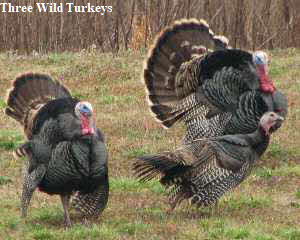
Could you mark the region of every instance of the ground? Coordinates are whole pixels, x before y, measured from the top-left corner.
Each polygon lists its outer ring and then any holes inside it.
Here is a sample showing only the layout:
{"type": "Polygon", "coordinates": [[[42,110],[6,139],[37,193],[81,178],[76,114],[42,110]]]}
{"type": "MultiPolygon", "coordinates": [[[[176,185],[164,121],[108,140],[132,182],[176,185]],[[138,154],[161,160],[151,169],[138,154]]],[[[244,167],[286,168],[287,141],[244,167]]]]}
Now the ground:
{"type": "Polygon", "coordinates": [[[231,193],[222,198],[217,210],[199,209],[183,204],[172,213],[167,213],[168,206],[164,189],[155,181],[148,183],[138,183],[132,175],[131,165],[136,156],[174,149],[180,142],[184,129],[179,125],[169,130],[164,129],[150,116],[145,99],[144,87],[140,80],[143,60],[146,54],[142,52],[125,52],[116,57],[109,54],[90,52],[52,54],[40,56],[17,56],[10,53],[0,53],[0,107],[2,112],[5,106],[5,90],[9,88],[13,79],[19,74],[26,72],[39,72],[48,73],[68,86],[74,95],[93,104],[96,114],[97,126],[101,128],[106,136],[109,152],[110,197],[108,205],[100,219],[96,221],[89,227],[82,225],[76,213],[70,214],[75,226],[65,231],[63,224],[63,213],[61,204],[58,196],[50,196],[36,191],[29,208],[28,217],[24,220],[20,218],[20,196],[22,185],[22,159],[15,160],[12,155],[13,150],[24,141],[21,127],[13,120],[1,113],[0,122],[0,239],[154,239],[211,239],[296,240],[300,239],[300,119],[300,50],[292,49],[271,51],[270,73],[278,88],[286,94],[289,100],[289,114],[282,128],[272,136],[272,143],[247,180],[231,193]]]}

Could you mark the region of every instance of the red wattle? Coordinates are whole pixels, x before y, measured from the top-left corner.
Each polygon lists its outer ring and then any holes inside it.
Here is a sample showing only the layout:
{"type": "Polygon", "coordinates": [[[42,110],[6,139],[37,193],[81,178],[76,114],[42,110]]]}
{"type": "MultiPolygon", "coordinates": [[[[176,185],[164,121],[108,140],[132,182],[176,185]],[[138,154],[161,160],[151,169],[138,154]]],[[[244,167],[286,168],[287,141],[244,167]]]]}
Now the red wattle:
{"type": "Polygon", "coordinates": [[[263,65],[262,66],[258,66],[258,71],[260,78],[260,87],[263,92],[270,93],[274,93],[276,89],[272,81],[269,77],[267,70],[267,66],[263,65]]]}
{"type": "Polygon", "coordinates": [[[85,135],[93,135],[94,133],[94,129],[95,128],[91,127],[90,120],[88,117],[84,116],[83,115],[81,119],[82,121],[82,134],[85,135]]]}

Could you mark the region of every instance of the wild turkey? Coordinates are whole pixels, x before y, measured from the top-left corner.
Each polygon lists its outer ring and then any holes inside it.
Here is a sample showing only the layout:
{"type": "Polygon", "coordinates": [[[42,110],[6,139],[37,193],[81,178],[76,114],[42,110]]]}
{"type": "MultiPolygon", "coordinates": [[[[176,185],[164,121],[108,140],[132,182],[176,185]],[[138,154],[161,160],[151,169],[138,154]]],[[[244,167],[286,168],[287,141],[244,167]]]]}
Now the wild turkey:
{"type": "Polygon", "coordinates": [[[215,203],[221,196],[241,183],[250,173],[255,163],[265,150],[268,144],[272,127],[282,123],[283,118],[274,112],[266,112],[260,120],[258,128],[255,132],[248,134],[243,134],[227,135],[209,138],[197,139],[188,144],[184,144],[174,152],[166,152],[154,155],[140,157],[134,164],[134,169],[138,178],[143,181],[148,181],[160,175],[160,183],[169,189],[169,198],[172,209],[185,199],[190,199],[191,203],[199,206],[208,206],[215,203]]]}
{"type": "MultiPolygon", "coordinates": [[[[227,134],[250,133],[256,130],[259,120],[265,112],[273,111],[285,117],[287,113],[287,99],[281,92],[277,90],[268,75],[268,58],[266,52],[258,51],[253,53],[228,47],[228,39],[223,36],[215,36],[204,20],[186,19],[176,22],[159,34],[149,52],[143,72],[143,78],[151,111],[156,119],[167,129],[180,119],[186,124],[187,132],[183,142],[187,143],[197,138],[218,136],[227,134]]],[[[274,126],[274,130],[281,126],[274,126]]]]}
{"type": "Polygon", "coordinates": [[[58,82],[53,80],[48,75],[35,73],[27,73],[17,78],[13,83],[13,87],[8,91],[7,106],[5,113],[16,120],[23,126],[28,141],[17,149],[16,154],[20,156],[28,156],[28,162],[25,171],[21,203],[22,216],[25,218],[32,195],[36,188],[43,192],[50,194],[59,194],[64,208],[66,227],[71,225],[68,209],[71,196],[73,196],[72,205],[86,218],[99,216],[106,206],[109,192],[107,161],[107,152],[103,134],[97,129],[93,120],[93,110],[91,104],[71,97],[69,90],[58,82]]]}

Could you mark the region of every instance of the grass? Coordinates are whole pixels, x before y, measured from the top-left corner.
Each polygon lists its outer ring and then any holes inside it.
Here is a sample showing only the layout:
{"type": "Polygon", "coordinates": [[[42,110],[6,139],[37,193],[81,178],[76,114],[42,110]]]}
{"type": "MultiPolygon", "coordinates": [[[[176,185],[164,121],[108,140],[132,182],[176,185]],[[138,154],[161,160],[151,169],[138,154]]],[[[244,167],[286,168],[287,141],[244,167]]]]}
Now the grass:
{"type": "Polygon", "coordinates": [[[250,197],[247,193],[246,195],[239,195],[238,198],[234,196],[235,195],[229,197],[228,199],[224,200],[224,205],[231,211],[236,210],[249,209],[247,210],[254,209],[265,209],[272,205],[272,199],[271,199],[266,196],[258,196],[252,197],[250,194],[250,197]]]}
{"type": "Polygon", "coordinates": [[[140,147],[142,148],[137,148],[135,149],[131,148],[124,151],[124,156],[128,157],[129,158],[135,158],[139,156],[142,156],[148,153],[150,151],[148,150],[144,147],[140,147]]]}
{"type": "MultiPolygon", "coordinates": [[[[48,73],[68,86],[74,96],[91,102],[96,113],[96,122],[105,134],[109,151],[110,198],[107,207],[102,216],[89,227],[85,226],[75,212],[70,213],[74,226],[66,231],[63,226],[63,212],[59,197],[47,195],[37,191],[32,200],[26,220],[21,219],[19,209],[22,184],[22,159],[15,160],[12,156],[12,151],[25,141],[21,127],[14,121],[2,113],[0,117],[0,239],[64,239],[68,240],[83,239],[147,239],[151,240],[168,239],[213,239],[230,240],[234,239],[265,240],[300,240],[299,208],[300,204],[300,144],[299,140],[300,118],[300,67],[300,51],[292,49],[276,50],[269,53],[272,57],[270,72],[277,86],[289,97],[289,115],[282,128],[272,136],[272,143],[249,177],[236,189],[220,200],[217,210],[211,209],[198,209],[185,203],[174,210],[171,214],[167,214],[168,206],[164,188],[156,181],[141,184],[135,180],[132,173],[132,161],[139,156],[174,149],[179,145],[184,129],[181,125],[166,131],[150,116],[145,98],[144,87],[140,80],[142,63],[146,53],[125,52],[116,57],[109,54],[101,54],[90,52],[51,54],[43,56],[10,56],[0,53],[0,84],[3,89],[9,89],[11,82],[18,74],[29,71],[48,73]]],[[[0,111],[5,108],[5,91],[0,92],[0,111]]]]}
{"type": "Polygon", "coordinates": [[[12,182],[12,179],[6,176],[0,176],[0,185],[4,185],[12,182]]]}
{"type": "Polygon", "coordinates": [[[283,165],[282,167],[274,169],[266,168],[267,167],[261,168],[256,170],[255,174],[260,177],[265,178],[267,179],[272,177],[273,176],[288,176],[293,177],[291,176],[300,177],[300,166],[295,164],[296,165],[292,164],[293,165],[283,165]]]}
{"type": "Polygon", "coordinates": [[[278,236],[281,236],[288,240],[296,240],[300,239],[300,229],[298,228],[283,228],[285,229],[280,229],[278,233],[278,236]]]}
{"type": "Polygon", "coordinates": [[[159,183],[155,181],[145,182],[139,182],[134,179],[130,178],[112,178],[110,182],[110,187],[112,191],[131,192],[136,192],[138,193],[144,191],[149,191],[155,194],[159,194],[164,193],[164,188],[159,183]]]}
{"type": "Polygon", "coordinates": [[[298,190],[297,191],[295,195],[299,200],[300,198],[300,189],[298,190]]]}

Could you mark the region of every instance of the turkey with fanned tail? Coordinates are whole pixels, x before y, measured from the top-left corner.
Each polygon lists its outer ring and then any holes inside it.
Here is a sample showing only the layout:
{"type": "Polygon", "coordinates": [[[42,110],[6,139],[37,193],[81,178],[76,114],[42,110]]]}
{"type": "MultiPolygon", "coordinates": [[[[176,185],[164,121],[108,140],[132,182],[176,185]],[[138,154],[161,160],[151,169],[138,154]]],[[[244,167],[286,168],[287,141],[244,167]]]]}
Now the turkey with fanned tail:
{"type": "MultiPolygon", "coordinates": [[[[226,134],[250,133],[256,130],[260,118],[265,112],[273,111],[285,118],[287,113],[287,100],[284,94],[277,90],[268,74],[268,57],[265,52],[259,51],[253,53],[229,47],[227,38],[223,36],[215,36],[204,20],[185,19],[176,22],[171,26],[165,29],[159,34],[149,52],[143,71],[143,79],[146,89],[146,93],[151,112],[154,116],[164,127],[168,128],[178,121],[183,121],[188,129],[183,142],[189,142],[196,138],[218,136],[226,134]]],[[[281,126],[275,125],[274,130],[281,126]]]]}
{"type": "Polygon", "coordinates": [[[23,126],[27,141],[15,151],[17,157],[26,156],[28,160],[25,169],[21,203],[22,217],[26,216],[28,207],[34,191],[38,188],[41,191],[50,194],[59,194],[63,205],[66,226],[70,226],[69,205],[72,197],[71,203],[86,219],[99,216],[107,205],[109,191],[107,161],[108,157],[103,134],[95,125],[93,118],[93,110],[90,103],[73,98],[66,87],[46,74],[28,73],[17,77],[8,93],[6,114],[16,120],[23,126]]]}

